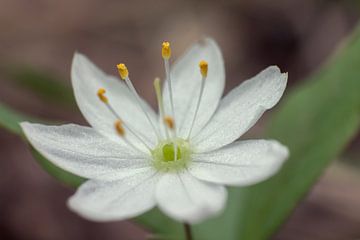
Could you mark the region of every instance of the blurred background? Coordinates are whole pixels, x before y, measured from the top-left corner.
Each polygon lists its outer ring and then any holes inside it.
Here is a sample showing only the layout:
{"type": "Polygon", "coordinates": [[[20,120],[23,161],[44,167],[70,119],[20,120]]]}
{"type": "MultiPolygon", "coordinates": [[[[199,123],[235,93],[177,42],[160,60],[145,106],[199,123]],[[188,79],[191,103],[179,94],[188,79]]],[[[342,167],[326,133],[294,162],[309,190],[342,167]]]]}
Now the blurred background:
{"type": "MultiPolygon", "coordinates": [[[[174,57],[180,56],[187,47],[204,36],[210,36],[216,39],[223,51],[227,76],[226,91],[271,64],[279,65],[282,70],[289,72],[289,90],[318,70],[355,27],[360,14],[360,5],[358,1],[284,0],[269,1],[245,0],[240,1],[230,0],[214,1],[197,0],[138,1],[65,0],[61,1],[35,0],[0,0],[0,101],[20,111],[45,119],[86,124],[76,106],[72,95],[61,90],[70,88],[70,68],[73,54],[76,50],[85,54],[108,73],[117,74],[115,66],[119,62],[126,62],[131,73],[134,84],[141,95],[155,106],[155,96],[152,89],[152,82],[155,76],[163,77],[164,73],[160,50],[162,40],[169,40],[172,44],[174,57]],[[43,81],[52,81],[53,85],[44,92],[43,81]]],[[[75,191],[63,185],[47,174],[32,157],[26,145],[19,137],[0,129],[0,238],[5,240],[116,239],[130,240],[145,239],[148,232],[131,222],[95,223],[87,221],[70,212],[65,204],[68,197],[75,191]]],[[[321,239],[360,239],[360,171],[359,166],[360,137],[357,137],[342,156],[330,166],[273,239],[280,240],[321,239]]],[[[249,136],[261,136],[269,114],[249,132],[249,136]]]]}

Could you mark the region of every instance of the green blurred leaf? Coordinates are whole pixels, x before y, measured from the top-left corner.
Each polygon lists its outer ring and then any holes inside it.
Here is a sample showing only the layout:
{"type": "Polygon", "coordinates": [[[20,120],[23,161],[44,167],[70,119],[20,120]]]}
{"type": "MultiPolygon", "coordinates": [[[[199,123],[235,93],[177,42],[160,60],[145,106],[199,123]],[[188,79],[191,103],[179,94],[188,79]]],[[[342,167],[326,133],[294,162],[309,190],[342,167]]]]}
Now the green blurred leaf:
{"type": "Polygon", "coordinates": [[[0,126],[15,134],[20,135],[21,135],[22,131],[20,127],[19,122],[26,120],[27,121],[31,121],[38,122],[40,121],[35,118],[29,117],[25,115],[13,110],[9,107],[2,103],[0,103],[0,126]]]}
{"type": "MultiPolygon", "coordinates": [[[[30,117],[24,114],[21,114],[14,110],[4,104],[0,103],[0,126],[12,133],[13,133],[21,137],[26,141],[26,138],[24,137],[19,123],[24,121],[35,122],[45,122],[34,117],[30,117]]],[[[75,187],[79,186],[85,179],[82,178],[68,172],[58,167],[53,164],[39,153],[34,148],[30,147],[31,152],[35,158],[39,163],[48,173],[67,185],[75,187]]]]}
{"type": "Polygon", "coordinates": [[[239,232],[239,238],[246,239],[265,239],[272,235],[291,212],[296,204],[318,178],[331,160],[335,159],[344,149],[359,130],[360,122],[360,68],[360,31],[358,30],[351,41],[331,62],[328,66],[310,79],[301,88],[297,89],[285,100],[280,112],[274,118],[269,127],[268,136],[278,139],[290,147],[291,156],[279,175],[265,183],[242,190],[245,197],[242,214],[239,220],[243,223],[239,232]]]}
{"type": "MultiPolygon", "coordinates": [[[[7,78],[12,80],[17,85],[34,93],[41,98],[52,103],[75,108],[75,100],[71,88],[62,82],[53,74],[49,72],[36,70],[29,67],[2,67],[1,69],[7,78]]],[[[18,122],[26,121],[33,122],[46,122],[36,118],[28,116],[11,109],[0,102],[0,126],[15,134],[22,136],[22,131],[18,122]]],[[[39,153],[35,149],[31,148],[31,152],[40,165],[50,174],[60,181],[68,185],[75,187],[79,186],[84,180],[84,179],[59,168],[46,159],[39,153]]]]}
{"type": "Polygon", "coordinates": [[[253,240],[268,239],[278,228],[296,205],[317,179],[330,161],[338,156],[358,131],[360,123],[360,68],[360,32],[357,31],[349,44],[338,53],[325,68],[312,77],[301,86],[293,90],[282,102],[280,110],[269,124],[268,137],[277,139],[289,147],[291,156],[280,173],[268,181],[251,187],[235,190],[230,197],[230,202],[238,205],[233,211],[216,220],[197,227],[197,233],[198,239],[240,239],[253,240]],[[218,226],[216,230],[212,230],[209,226],[218,226]]]}
{"type": "Polygon", "coordinates": [[[36,69],[26,66],[15,66],[10,67],[2,67],[2,71],[8,79],[23,89],[29,90],[43,100],[53,104],[57,104],[63,106],[75,109],[75,99],[72,90],[70,86],[65,84],[53,73],[46,71],[34,70],[36,69]]]}

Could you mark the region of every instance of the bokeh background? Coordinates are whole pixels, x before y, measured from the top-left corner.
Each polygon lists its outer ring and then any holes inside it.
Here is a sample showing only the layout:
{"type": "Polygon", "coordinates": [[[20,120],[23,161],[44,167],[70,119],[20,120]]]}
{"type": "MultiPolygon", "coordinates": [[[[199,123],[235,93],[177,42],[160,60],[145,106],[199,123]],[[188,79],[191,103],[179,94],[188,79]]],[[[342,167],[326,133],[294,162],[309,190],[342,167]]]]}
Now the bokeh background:
{"type": "MultiPolygon", "coordinates": [[[[279,65],[283,71],[289,71],[289,89],[293,88],[321,67],[354,29],[360,14],[360,5],[357,1],[285,0],[268,1],[252,0],[237,1],[233,0],[211,1],[199,0],[133,1],[69,0],[58,1],[38,0],[0,0],[0,101],[20,111],[46,119],[86,124],[75,104],[73,96],[60,91],[70,87],[70,68],[73,54],[76,50],[85,54],[108,73],[117,74],[115,66],[119,62],[126,62],[131,73],[134,84],[143,97],[156,106],[152,83],[155,76],[163,77],[164,73],[160,50],[162,40],[172,41],[174,58],[180,55],[189,45],[205,36],[211,36],[217,40],[223,51],[227,76],[226,91],[271,64],[279,65]],[[53,81],[53,87],[42,91],[42,80],[53,81]]],[[[0,129],[0,238],[5,240],[116,239],[130,240],[145,239],[148,232],[131,222],[95,223],[84,220],[66,209],[66,199],[75,191],[58,182],[46,173],[34,160],[24,142],[18,137],[0,129]]],[[[279,240],[321,239],[360,239],[360,174],[359,163],[360,139],[358,136],[348,147],[344,154],[331,165],[273,239],[279,240]]],[[[261,136],[269,113],[250,131],[249,136],[261,136]]]]}

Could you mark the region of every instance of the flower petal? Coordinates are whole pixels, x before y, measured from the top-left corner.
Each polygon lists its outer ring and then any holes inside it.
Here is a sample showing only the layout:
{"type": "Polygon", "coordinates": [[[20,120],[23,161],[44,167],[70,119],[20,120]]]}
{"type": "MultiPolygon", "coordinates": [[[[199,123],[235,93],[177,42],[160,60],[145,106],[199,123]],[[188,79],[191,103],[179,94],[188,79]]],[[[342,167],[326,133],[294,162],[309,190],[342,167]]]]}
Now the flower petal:
{"type": "MultiPolygon", "coordinates": [[[[113,139],[117,139],[116,132],[114,128],[114,123],[117,119],[108,109],[103,102],[98,99],[97,92],[99,88],[104,88],[110,103],[117,113],[119,114],[123,121],[140,135],[150,144],[155,145],[157,139],[153,129],[141,109],[136,100],[122,80],[112,76],[107,75],[103,72],[82,54],[75,53],[73,60],[71,75],[74,92],[77,103],[81,111],[91,126],[92,126],[101,133],[113,139]]],[[[143,105],[154,124],[157,123],[157,115],[144,100],[143,105]]],[[[137,143],[137,139],[128,132],[127,137],[137,143]]]]}
{"type": "Polygon", "coordinates": [[[239,141],[217,150],[208,153],[194,154],[192,163],[189,168],[190,173],[196,177],[203,180],[219,184],[242,186],[250,185],[264,180],[275,174],[289,155],[288,149],[277,141],[271,140],[247,140],[245,141],[239,141]]]}
{"type": "Polygon", "coordinates": [[[161,177],[158,184],[156,192],[156,196],[159,206],[159,208],[171,217],[181,222],[193,223],[197,223],[209,217],[219,214],[224,207],[226,201],[227,195],[226,189],[222,186],[216,185],[198,180],[192,176],[187,171],[180,173],[169,173],[161,177]]]}
{"type": "Polygon", "coordinates": [[[219,107],[210,121],[200,133],[192,139],[193,144],[195,145],[198,152],[210,151],[221,147],[234,141],[238,138],[253,126],[266,110],[272,108],[280,99],[285,89],[287,80],[287,73],[281,73],[279,68],[275,66],[271,66],[264,70],[254,77],[244,82],[239,86],[232,90],[220,103],[219,107]]]}
{"type": "Polygon", "coordinates": [[[118,179],[136,173],[145,169],[150,168],[150,162],[149,157],[139,151],[137,152],[128,146],[119,144],[109,140],[104,137],[91,128],[71,124],[59,126],[49,126],[38,124],[34,124],[23,122],[21,126],[27,138],[33,146],[43,155],[56,165],[77,175],[87,178],[105,180],[111,180],[118,179]]]}
{"type": "Polygon", "coordinates": [[[155,189],[158,177],[152,169],[125,178],[120,181],[106,182],[90,180],[85,183],[77,190],[76,194],[71,197],[68,202],[68,206],[75,212],[88,219],[98,221],[104,221],[121,220],[134,217],[147,211],[154,207],[156,203],[155,198],[155,189]]]}
{"type": "MultiPolygon", "coordinates": [[[[194,126],[192,131],[192,135],[196,134],[208,121],[217,108],[219,102],[223,92],[225,80],[225,75],[223,58],[220,49],[214,40],[208,38],[196,44],[182,57],[176,62],[172,68],[171,73],[176,123],[178,134],[180,137],[187,138],[192,120],[194,116],[196,105],[200,92],[201,80],[201,76],[199,68],[199,62],[202,60],[207,60],[209,68],[204,90],[200,106],[194,126]]],[[[168,85],[165,82],[164,93],[164,106],[167,114],[171,114],[171,108],[169,97],[168,85]]]]}

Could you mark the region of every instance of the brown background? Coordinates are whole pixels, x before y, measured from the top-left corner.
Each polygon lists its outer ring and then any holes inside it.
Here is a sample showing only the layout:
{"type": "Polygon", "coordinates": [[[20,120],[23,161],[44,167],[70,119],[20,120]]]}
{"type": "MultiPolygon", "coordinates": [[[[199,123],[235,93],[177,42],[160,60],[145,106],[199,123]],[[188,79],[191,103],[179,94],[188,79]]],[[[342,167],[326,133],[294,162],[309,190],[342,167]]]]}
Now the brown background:
{"type": "MultiPolygon", "coordinates": [[[[0,70],[10,66],[23,67],[49,72],[68,85],[72,55],[77,50],[84,53],[109,73],[116,74],[115,64],[124,60],[130,69],[135,86],[146,99],[155,105],[152,82],[155,76],[163,77],[164,73],[159,50],[162,40],[172,41],[174,56],[178,56],[193,42],[204,36],[212,36],[219,42],[225,58],[228,90],[270,64],[276,64],[289,73],[289,88],[293,87],[317,69],[353,29],[359,16],[359,4],[355,1],[312,1],[308,0],[246,1],[180,1],[175,0],[133,1],[68,0],[60,1],[36,0],[0,0],[0,70]]],[[[25,144],[17,137],[0,129],[0,239],[8,240],[113,239],[145,239],[146,232],[130,222],[119,222],[103,224],[88,222],[70,212],[65,205],[66,199],[74,192],[47,175],[32,158],[25,144]]],[[[327,240],[360,239],[360,171],[352,164],[336,163],[329,168],[307,197],[302,202],[274,239],[281,240],[322,239],[327,240]]],[[[58,106],[34,94],[15,83],[4,71],[0,71],[0,100],[17,109],[44,118],[86,124],[77,109],[71,106],[58,106]]],[[[353,163],[360,144],[357,139],[340,158],[353,163]]],[[[253,136],[260,136],[268,114],[249,134],[253,136]]]]}

